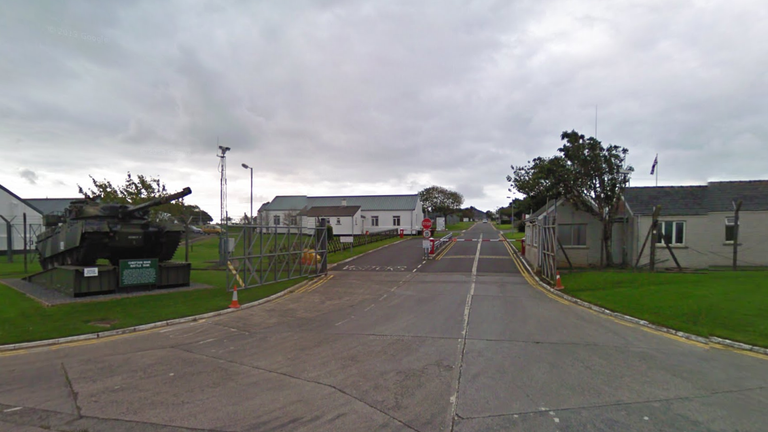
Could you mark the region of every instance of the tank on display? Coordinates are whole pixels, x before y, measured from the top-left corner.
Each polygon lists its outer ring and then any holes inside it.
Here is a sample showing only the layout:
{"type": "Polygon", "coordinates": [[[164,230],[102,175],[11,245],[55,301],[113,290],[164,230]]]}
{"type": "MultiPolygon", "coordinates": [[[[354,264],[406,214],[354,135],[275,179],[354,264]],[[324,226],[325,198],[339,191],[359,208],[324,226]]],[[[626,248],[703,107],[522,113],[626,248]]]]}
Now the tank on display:
{"type": "Polygon", "coordinates": [[[44,216],[45,230],[37,236],[36,248],[38,252],[41,265],[45,270],[64,265],[83,266],[93,266],[99,258],[109,260],[112,265],[118,265],[120,260],[127,259],[157,258],[161,262],[171,260],[182,238],[183,226],[172,222],[154,222],[149,220],[149,212],[152,207],[163,205],[191,194],[191,189],[187,187],[179,192],[155,199],[135,206],[122,204],[103,204],[84,199],[72,201],[62,215],[50,214],[44,216]]]}

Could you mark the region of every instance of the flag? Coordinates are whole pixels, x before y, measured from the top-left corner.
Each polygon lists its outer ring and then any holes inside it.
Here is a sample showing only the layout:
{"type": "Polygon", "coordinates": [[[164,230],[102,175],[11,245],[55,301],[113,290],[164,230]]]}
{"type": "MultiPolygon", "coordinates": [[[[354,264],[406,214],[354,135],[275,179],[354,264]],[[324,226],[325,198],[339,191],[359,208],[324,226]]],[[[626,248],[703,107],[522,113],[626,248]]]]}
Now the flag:
{"type": "Polygon", "coordinates": [[[652,165],[652,167],[650,173],[652,175],[654,174],[656,167],[658,163],[658,156],[657,154],[652,165]]]}

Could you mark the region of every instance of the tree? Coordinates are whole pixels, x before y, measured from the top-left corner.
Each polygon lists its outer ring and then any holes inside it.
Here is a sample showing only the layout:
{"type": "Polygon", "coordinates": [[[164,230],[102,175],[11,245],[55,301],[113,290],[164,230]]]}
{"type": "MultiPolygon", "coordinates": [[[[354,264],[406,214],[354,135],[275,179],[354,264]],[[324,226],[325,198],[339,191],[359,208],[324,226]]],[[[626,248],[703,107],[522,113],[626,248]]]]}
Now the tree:
{"type": "MultiPolygon", "coordinates": [[[[140,174],[135,177],[128,171],[125,184],[118,186],[113,185],[111,181],[105,179],[101,181],[96,180],[93,176],[89,176],[94,187],[86,191],[79,183],[77,191],[87,199],[94,200],[104,203],[113,203],[131,205],[141,204],[156,198],[168,195],[166,185],[158,178],[145,176],[140,174]]],[[[189,206],[184,206],[183,199],[150,209],[150,219],[155,220],[168,219],[169,217],[184,223],[184,217],[188,212],[189,206]]],[[[201,210],[195,206],[196,211],[201,210]]]]}
{"type": "Polygon", "coordinates": [[[463,195],[459,193],[440,186],[432,186],[419,191],[419,196],[422,202],[424,212],[439,214],[446,216],[460,209],[464,201],[463,195]]]}
{"type": "Polygon", "coordinates": [[[577,209],[591,214],[603,224],[601,240],[607,264],[613,265],[611,243],[613,219],[618,209],[618,203],[626,187],[627,177],[624,173],[626,156],[629,152],[626,148],[614,145],[603,146],[601,142],[593,137],[587,138],[573,130],[561,133],[561,141],[566,142],[557,151],[561,154],[548,158],[537,157],[526,166],[512,166],[513,175],[506,178],[518,192],[524,194],[531,204],[545,203],[547,199],[563,197],[577,209]]]}

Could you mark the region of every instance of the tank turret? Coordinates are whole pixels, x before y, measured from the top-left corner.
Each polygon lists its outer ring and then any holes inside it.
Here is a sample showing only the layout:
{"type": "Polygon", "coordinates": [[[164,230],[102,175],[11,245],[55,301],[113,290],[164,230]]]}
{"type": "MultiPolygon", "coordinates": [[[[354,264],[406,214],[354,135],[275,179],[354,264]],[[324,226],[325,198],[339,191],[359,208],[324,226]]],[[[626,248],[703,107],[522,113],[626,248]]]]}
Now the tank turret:
{"type": "Polygon", "coordinates": [[[102,204],[92,200],[73,200],[62,215],[50,214],[44,216],[44,224],[47,229],[37,236],[37,248],[42,268],[47,269],[63,265],[74,265],[83,266],[94,265],[98,259],[107,259],[114,265],[118,265],[121,259],[157,258],[161,262],[172,258],[181,240],[183,229],[181,225],[170,222],[153,222],[148,219],[150,209],[180,199],[192,193],[188,186],[179,192],[158,198],[139,205],[111,204],[102,204]]]}

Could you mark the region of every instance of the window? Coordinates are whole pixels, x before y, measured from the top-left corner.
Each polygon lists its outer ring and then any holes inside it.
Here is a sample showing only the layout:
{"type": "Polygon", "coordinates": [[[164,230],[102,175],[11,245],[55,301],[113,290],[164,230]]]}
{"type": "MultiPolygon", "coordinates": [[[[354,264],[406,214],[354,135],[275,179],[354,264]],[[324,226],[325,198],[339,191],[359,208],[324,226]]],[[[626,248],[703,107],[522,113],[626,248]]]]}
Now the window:
{"type": "Polygon", "coordinates": [[[563,246],[586,246],[586,224],[563,224],[558,226],[558,239],[563,246]]]}
{"type": "Polygon", "coordinates": [[[336,225],[341,225],[341,218],[337,217],[336,220],[336,225]]]}
{"type": "Polygon", "coordinates": [[[733,242],[735,234],[735,217],[725,217],[725,242],[733,242]]]}
{"type": "Polygon", "coordinates": [[[273,224],[276,225],[280,225],[280,215],[274,215],[273,218],[273,224]]]}
{"type": "Polygon", "coordinates": [[[393,226],[400,226],[400,216],[398,215],[394,216],[393,217],[393,226]]]}
{"type": "Polygon", "coordinates": [[[371,216],[371,225],[372,227],[376,227],[379,226],[379,216],[371,216]]]}
{"type": "Polygon", "coordinates": [[[683,245],[685,242],[685,221],[658,221],[658,236],[657,243],[662,244],[668,243],[671,245],[683,245]]]}
{"type": "Polygon", "coordinates": [[[290,217],[290,223],[292,226],[296,226],[298,225],[297,220],[297,216],[293,215],[291,216],[290,217]]]}

